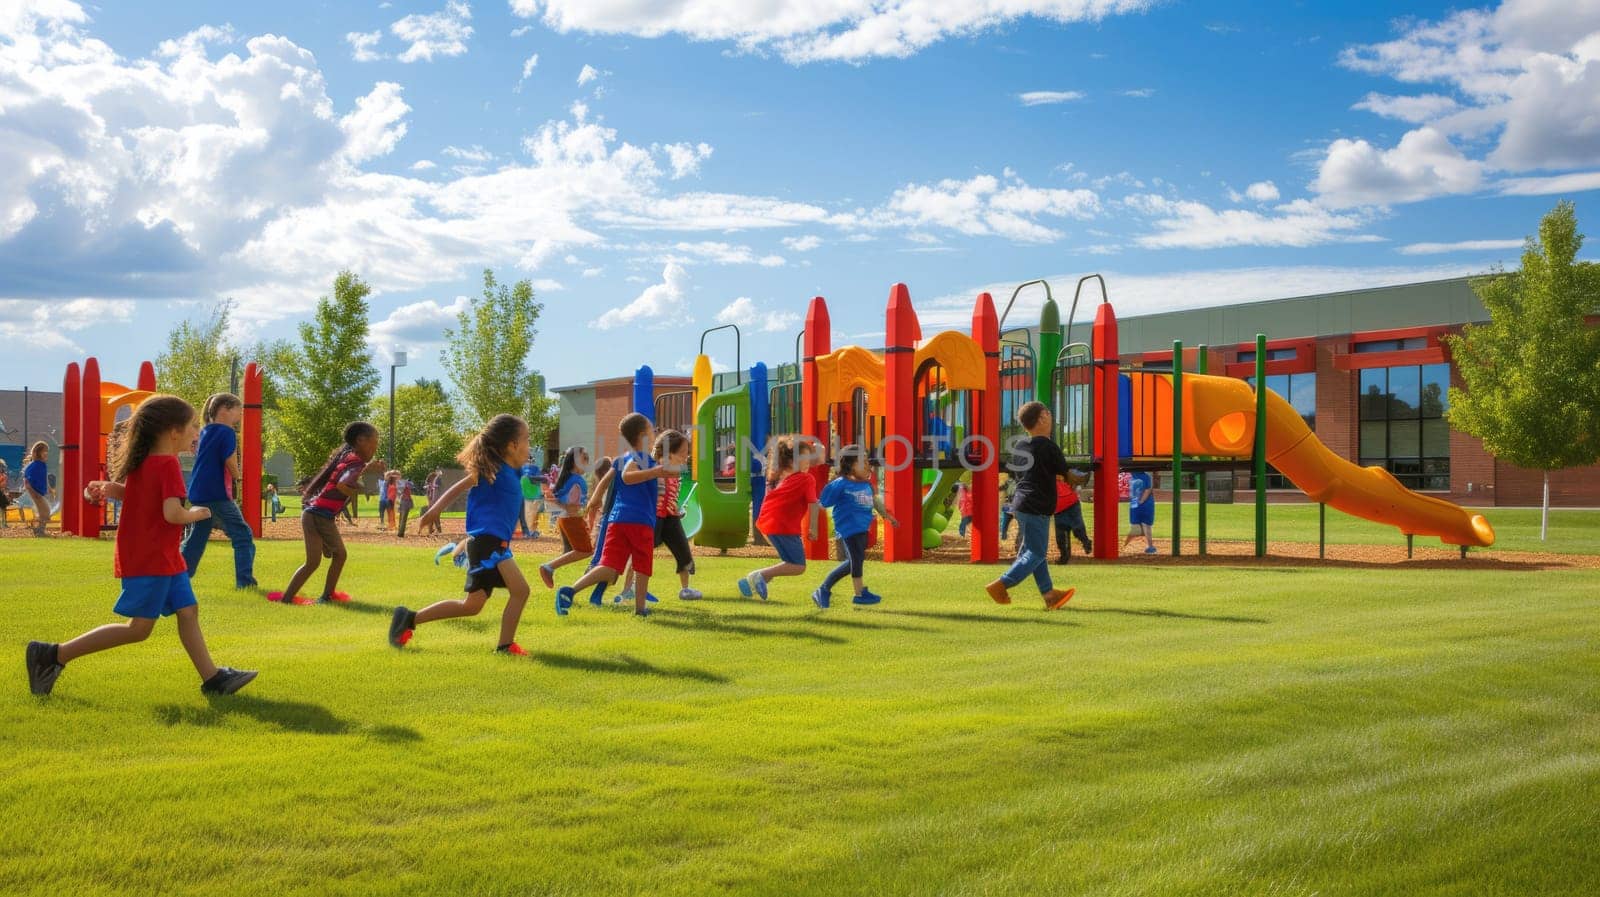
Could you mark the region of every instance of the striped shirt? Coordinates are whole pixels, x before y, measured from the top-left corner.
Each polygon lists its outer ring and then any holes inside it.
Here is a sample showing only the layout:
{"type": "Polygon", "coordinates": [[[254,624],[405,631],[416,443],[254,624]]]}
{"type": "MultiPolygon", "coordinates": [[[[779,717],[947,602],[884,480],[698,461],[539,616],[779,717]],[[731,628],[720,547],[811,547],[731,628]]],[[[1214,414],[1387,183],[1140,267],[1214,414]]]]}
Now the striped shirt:
{"type": "Polygon", "coordinates": [[[663,517],[679,516],[680,512],[677,503],[680,487],[680,477],[672,476],[659,481],[661,485],[657,508],[657,517],[663,517]]]}

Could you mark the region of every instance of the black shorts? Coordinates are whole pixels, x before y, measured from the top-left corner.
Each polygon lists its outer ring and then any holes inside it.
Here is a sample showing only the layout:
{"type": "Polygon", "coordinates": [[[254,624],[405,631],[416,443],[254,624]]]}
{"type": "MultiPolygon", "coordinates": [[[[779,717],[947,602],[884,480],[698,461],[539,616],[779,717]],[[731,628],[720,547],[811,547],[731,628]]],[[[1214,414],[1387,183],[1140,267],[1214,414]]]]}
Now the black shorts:
{"type": "Polygon", "coordinates": [[[695,573],[695,567],[691,547],[682,524],[682,518],[675,516],[657,517],[654,541],[656,548],[666,544],[675,558],[677,573],[695,573]]]}
{"type": "Polygon", "coordinates": [[[470,538],[466,553],[468,570],[463,589],[467,593],[482,591],[488,596],[496,588],[504,588],[506,584],[498,568],[499,563],[512,558],[509,542],[494,536],[475,536],[470,538]]]}

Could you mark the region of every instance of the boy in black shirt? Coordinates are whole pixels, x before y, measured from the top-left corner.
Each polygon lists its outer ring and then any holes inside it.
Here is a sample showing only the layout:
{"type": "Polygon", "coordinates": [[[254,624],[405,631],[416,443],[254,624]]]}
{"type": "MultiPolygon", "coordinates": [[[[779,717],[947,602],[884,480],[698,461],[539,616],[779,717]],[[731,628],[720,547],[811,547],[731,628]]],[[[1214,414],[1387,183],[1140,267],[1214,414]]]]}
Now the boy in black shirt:
{"type": "Polygon", "coordinates": [[[1060,590],[1053,588],[1048,566],[1049,526],[1054,514],[1057,498],[1056,481],[1070,474],[1067,462],[1059,447],[1049,435],[1053,427],[1053,418],[1047,406],[1037,401],[1027,403],[1018,410],[1017,419],[1031,438],[1026,442],[1015,447],[1011,462],[1012,478],[1017,484],[1010,508],[1019,526],[1022,548],[1011,567],[997,580],[986,586],[986,591],[997,604],[1010,604],[1009,590],[1032,574],[1048,611],[1058,609],[1072,599],[1075,589],[1060,590]]]}

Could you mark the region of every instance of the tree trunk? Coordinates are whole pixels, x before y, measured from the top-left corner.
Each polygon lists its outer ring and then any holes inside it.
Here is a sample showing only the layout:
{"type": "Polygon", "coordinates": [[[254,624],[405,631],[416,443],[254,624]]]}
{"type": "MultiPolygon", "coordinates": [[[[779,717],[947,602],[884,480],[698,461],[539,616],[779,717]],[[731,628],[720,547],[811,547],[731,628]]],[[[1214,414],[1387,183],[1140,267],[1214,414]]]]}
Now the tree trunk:
{"type": "Polygon", "coordinates": [[[1545,541],[1547,536],[1550,502],[1549,479],[1548,471],[1543,472],[1543,495],[1541,515],[1541,528],[1540,535],[1541,541],[1545,541]]]}

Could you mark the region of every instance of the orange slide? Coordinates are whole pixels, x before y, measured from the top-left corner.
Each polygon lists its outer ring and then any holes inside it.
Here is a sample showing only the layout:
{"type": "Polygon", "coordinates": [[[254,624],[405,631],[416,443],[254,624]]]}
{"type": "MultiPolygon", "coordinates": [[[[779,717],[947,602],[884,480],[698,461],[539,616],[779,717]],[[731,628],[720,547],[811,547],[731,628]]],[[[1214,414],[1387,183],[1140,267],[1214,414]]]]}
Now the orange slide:
{"type": "MultiPolygon", "coordinates": [[[[1335,454],[1316,438],[1295,409],[1270,389],[1266,395],[1266,460],[1311,498],[1354,516],[1398,527],[1403,534],[1433,536],[1450,545],[1484,547],[1494,544],[1494,529],[1483,516],[1446,501],[1411,492],[1381,467],[1361,467],[1335,454]]],[[[1183,377],[1184,421],[1184,454],[1247,458],[1253,450],[1256,398],[1248,383],[1234,378],[1185,373],[1183,377]]],[[[1166,378],[1166,398],[1170,401],[1170,376],[1166,378]]]]}

